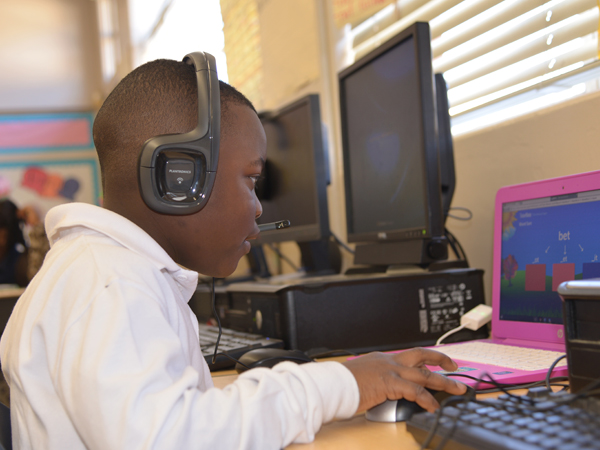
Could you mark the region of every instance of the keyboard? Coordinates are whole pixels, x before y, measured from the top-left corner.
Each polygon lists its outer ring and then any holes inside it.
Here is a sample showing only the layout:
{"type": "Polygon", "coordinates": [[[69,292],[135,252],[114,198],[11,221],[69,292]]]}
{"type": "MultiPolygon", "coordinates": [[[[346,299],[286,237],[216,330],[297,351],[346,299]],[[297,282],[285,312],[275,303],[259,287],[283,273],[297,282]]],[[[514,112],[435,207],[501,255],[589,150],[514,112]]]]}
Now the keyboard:
{"type": "Polygon", "coordinates": [[[427,437],[435,422],[436,414],[426,413],[415,414],[407,423],[407,429],[421,445],[426,444],[430,449],[441,448],[448,450],[532,450],[545,449],[578,450],[600,449],[600,399],[590,397],[573,401],[574,395],[563,393],[537,398],[502,395],[497,399],[461,402],[442,408],[440,420],[431,443],[426,443],[427,437]],[[447,437],[445,445],[439,445],[447,437]]]}
{"type": "MultiPolygon", "coordinates": [[[[257,334],[237,331],[226,328],[222,328],[222,333],[218,348],[218,353],[225,353],[238,360],[243,354],[252,349],[269,347],[276,348],[283,348],[285,343],[281,340],[267,337],[257,334]]],[[[211,371],[233,368],[235,366],[235,362],[223,355],[218,355],[214,364],[212,364],[213,354],[219,331],[219,327],[199,324],[199,331],[201,351],[211,371]]]]}
{"type": "MultiPolygon", "coordinates": [[[[520,370],[530,371],[537,370],[547,370],[556,359],[565,353],[563,352],[505,345],[483,342],[466,342],[455,345],[437,346],[434,349],[445,354],[454,359],[505,367],[520,370]]],[[[567,365],[566,359],[562,359],[555,367],[562,367],[567,365]]]]}

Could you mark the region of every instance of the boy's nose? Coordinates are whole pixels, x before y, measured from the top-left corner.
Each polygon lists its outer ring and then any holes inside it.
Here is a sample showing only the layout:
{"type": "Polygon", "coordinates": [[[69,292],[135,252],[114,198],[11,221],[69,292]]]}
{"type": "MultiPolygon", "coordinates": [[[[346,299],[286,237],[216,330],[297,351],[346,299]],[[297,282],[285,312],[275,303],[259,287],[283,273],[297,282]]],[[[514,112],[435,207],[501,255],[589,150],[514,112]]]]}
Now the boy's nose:
{"type": "Polygon", "coordinates": [[[260,201],[256,197],[256,211],[255,218],[257,219],[262,215],[263,211],[263,209],[260,201]]]}

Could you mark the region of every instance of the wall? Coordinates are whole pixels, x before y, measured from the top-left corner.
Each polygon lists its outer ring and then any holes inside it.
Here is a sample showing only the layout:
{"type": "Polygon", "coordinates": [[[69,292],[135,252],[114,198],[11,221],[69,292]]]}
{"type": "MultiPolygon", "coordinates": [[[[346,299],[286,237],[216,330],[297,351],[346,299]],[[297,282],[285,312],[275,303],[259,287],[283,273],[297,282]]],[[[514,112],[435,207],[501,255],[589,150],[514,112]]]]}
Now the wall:
{"type": "Polygon", "coordinates": [[[469,207],[474,215],[473,220],[466,222],[450,219],[447,226],[457,237],[465,249],[471,265],[485,270],[486,302],[491,303],[493,213],[495,193],[502,186],[556,177],[600,169],[600,124],[597,117],[600,107],[600,94],[591,95],[481,131],[455,138],[455,160],[458,184],[452,205],[469,207]]]}
{"type": "Polygon", "coordinates": [[[78,111],[91,110],[101,97],[101,76],[95,1],[49,0],[2,1],[0,17],[0,106],[0,112],[78,111]]]}
{"type": "MultiPolygon", "coordinates": [[[[600,141],[600,125],[597,118],[600,110],[600,95],[591,95],[484,130],[455,138],[455,159],[458,185],[452,205],[470,207],[475,217],[468,223],[449,218],[448,226],[461,242],[473,267],[483,268],[485,272],[486,301],[491,304],[493,208],[496,191],[502,186],[600,169],[600,151],[595,151],[600,141]]],[[[273,80],[264,84],[264,102],[270,105],[283,104],[310,90],[320,93],[323,119],[329,129],[332,183],[328,188],[331,227],[343,240],[346,234],[337,91],[337,69],[342,63],[343,55],[342,30],[336,29],[330,4],[319,0],[295,2],[293,14],[287,14],[283,2],[264,0],[260,9],[262,55],[265,62],[270,61],[264,76],[273,80]],[[317,42],[307,36],[314,28],[317,42]],[[310,81],[303,87],[299,81],[303,77],[310,81]],[[319,75],[315,78],[314,71],[318,67],[319,75]],[[302,53],[304,57],[293,58],[302,53]]],[[[346,255],[345,266],[349,265],[352,259],[346,255]]]]}
{"type": "Polygon", "coordinates": [[[224,29],[225,41],[224,50],[226,54],[229,83],[245,94],[259,110],[263,108],[263,64],[261,48],[260,27],[258,16],[258,5],[256,0],[220,0],[221,10],[224,23],[224,29]]]}

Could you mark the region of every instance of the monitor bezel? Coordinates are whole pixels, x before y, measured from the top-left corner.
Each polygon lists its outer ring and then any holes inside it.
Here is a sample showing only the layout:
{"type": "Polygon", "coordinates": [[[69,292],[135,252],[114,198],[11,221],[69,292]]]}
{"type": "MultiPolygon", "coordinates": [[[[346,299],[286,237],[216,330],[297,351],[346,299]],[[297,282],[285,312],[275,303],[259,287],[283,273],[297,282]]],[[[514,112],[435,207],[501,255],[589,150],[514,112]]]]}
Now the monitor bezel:
{"type": "MultiPolygon", "coordinates": [[[[312,150],[316,187],[315,193],[316,213],[316,223],[305,225],[294,225],[293,219],[290,228],[261,232],[257,240],[252,243],[258,245],[268,243],[275,243],[291,241],[300,242],[308,242],[328,238],[330,235],[327,193],[327,175],[320,109],[319,94],[309,94],[288,104],[274,111],[260,112],[261,122],[265,120],[273,121],[279,117],[299,108],[306,107],[309,115],[310,139],[312,150]]],[[[281,216],[280,220],[290,220],[290,218],[281,216]]],[[[256,222],[260,224],[265,222],[260,218],[256,222]]],[[[269,156],[267,153],[267,161],[269,156]]]]}
{"type": "Polygon", "coordinates": [[[444,235],[443,217],[441,195],[439,155],[437,140],[437,124],[435,98],[434,77],[431,62],[430,30],[428,23],[416,22],[387,41],[339,73],[338,78],[344,176],[347,234],[348,242],[383,242],[434,238],[444,235]],[[417,63],[421,108],[418,112],[421,117],[422,128],[418,131],[421,135],[423,151],[424,189],[425,208],[427,212],[424,226],[419,228],[361,233],[354,232],[352,220],[353,212],[350,165],[347,130],[345,80],[359,70],[412,36],[417,63]]]}

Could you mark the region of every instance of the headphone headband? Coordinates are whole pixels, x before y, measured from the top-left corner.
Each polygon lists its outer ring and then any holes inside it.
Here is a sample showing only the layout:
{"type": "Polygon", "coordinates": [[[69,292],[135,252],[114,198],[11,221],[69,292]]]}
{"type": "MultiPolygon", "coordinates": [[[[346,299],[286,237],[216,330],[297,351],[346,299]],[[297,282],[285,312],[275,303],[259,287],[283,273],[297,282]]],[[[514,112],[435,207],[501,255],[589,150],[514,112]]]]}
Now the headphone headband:
{"type": "Polygon", "coordinates": [[[164,135],[151,138],[145,143],[140,153],[138,176],[140,192],[146,205],[156,212],[173,215],[191,214],[200,210],[206,205],[213,187],[218,163],[220,128],[220,95],[215,58],[208,53],[194,52],[185,56],[183,61],[193,66],[196,74],[198,94],[198,120],[195,129],[187,133],[164,135]]]}

